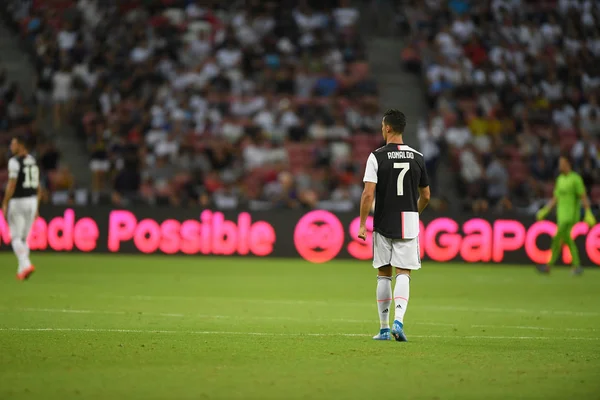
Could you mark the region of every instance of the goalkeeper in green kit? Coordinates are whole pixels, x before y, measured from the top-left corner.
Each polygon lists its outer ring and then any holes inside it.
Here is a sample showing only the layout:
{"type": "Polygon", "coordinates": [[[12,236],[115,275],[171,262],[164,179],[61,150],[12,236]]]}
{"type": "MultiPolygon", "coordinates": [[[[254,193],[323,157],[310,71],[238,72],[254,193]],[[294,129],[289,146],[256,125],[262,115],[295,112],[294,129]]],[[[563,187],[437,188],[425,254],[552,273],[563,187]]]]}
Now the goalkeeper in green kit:
{"type": "Polygon", "coordinates": [[[570,160],[565,156],[560,156],[559,165],[560,174],[556,181],[552,200],[543,208],[537,214],[537,220],[542,220],[548,215],[556,204],[557,210],[557,223],[558,227],[556,235],[553,237],[551,246],[552,254],[549,264],[538,266],[537,269],[543,273],[549,273],[551,268],[556,262],[560,256],[563,244],[566,244],[570,250],[572,257],[572,273],[578,275],[583,272],[580,263],[579,253],[574,240],[570,237],[573,226],[580,220],[582,205],[585,211],[584,220],[591,227],[597,223],[592,213],[581,176],[572,170],[572,166],[570,160]]]}

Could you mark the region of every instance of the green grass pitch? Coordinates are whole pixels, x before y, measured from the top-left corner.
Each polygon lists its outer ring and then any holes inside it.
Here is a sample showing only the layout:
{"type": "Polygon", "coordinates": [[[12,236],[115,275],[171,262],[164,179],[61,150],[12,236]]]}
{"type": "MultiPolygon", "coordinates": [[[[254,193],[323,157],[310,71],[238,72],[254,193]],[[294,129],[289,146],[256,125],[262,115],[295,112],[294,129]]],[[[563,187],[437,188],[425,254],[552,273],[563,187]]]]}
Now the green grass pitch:
{"type": "Polygon", "coordinates": [[[38,270],[28,282],[16,282],[13,254],[0,254],[0,399],[475,399],[600,399],[600,271],[591,269],[581,277],[571,277],[565,268],[557,269],[549,276],[538,276],[531,267],[473,266],[462,264],[427,264],[413,276],[409,306],[405,322],[409,343],[371,341],[378,328],[375,295],[376,276],[369,262],[337,261],[316,266],[300,260],[158,256],[32,254],[38,270]]]}

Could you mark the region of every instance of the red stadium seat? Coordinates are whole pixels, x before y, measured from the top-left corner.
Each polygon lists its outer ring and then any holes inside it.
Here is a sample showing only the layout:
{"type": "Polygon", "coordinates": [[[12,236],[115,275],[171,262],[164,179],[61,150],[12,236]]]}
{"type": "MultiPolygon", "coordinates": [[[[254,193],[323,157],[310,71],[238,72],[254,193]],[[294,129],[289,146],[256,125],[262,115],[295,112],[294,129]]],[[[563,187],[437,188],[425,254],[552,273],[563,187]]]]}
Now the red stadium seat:
{"type": "Polygon", "coordinates": [[[576,137],[577,135],[577,131],[573,128],[562,128],[564,129],[560,129],[558,132],[560,138],[571,137],[576,137]]]}
{"type": "Polygon", "coordinates": [[[526,165],[519,160],[513,160],[508,167],[508,171],[511,179],[518,182],[522,182],[526,180],[528,176],[529,172],[526,165]]]}
{"type": "Polygon", "coordinates": [[[519,148],[516,146],[507,146],[503,149],[505,153],[511,160],[520,161],[522,157],[519,148]]]}
{"type": "Polygon", "coordinates": [[[572,148],[577,141],[577,137],[575,136],[565,136],[560,138],[560,143],[561,151],[566,152],[570,152],[572,148]]]}

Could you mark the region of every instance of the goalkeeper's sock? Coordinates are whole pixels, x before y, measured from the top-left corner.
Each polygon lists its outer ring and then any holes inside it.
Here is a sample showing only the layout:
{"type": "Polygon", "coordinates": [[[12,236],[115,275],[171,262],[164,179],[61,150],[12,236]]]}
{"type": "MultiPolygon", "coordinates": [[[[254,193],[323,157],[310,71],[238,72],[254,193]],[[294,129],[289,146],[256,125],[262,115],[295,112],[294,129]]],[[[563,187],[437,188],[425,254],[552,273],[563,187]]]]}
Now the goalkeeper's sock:
{"type": "Polygon", "coordinates": [[[548,264],[548,266],[553,266],[557,261],[562,251],[562,242],[558,234],[553,238],[551,246],[551,258],[548,264]]]}
{"type": "Polygon", "coordinates": [[[397,274],[396,277],[396,282],[394,290],[395,312],[395,320],[403,324],[403,319],[406,312],[409,296],[410,276],[406,274],[397,274]]]}
{"type": "Polygon", "coordinates": [[[392,278],[384,276],[378,276],[377,281],[377,291],[376,289],[378,312],[379,312],[380,328],[383,329],[389,329],[389,311],[392,300],[392,291],[391,282],[392,278]]]}
{"type": "Polygon", "coordinates": [[[578,250],[577,246],[575,242],[572,238],[569,237],[569,240],[565,241],[570,251],[572,257],[572,261],[571,265],[576,268],[580,266],[580,259],[578,250]]]}

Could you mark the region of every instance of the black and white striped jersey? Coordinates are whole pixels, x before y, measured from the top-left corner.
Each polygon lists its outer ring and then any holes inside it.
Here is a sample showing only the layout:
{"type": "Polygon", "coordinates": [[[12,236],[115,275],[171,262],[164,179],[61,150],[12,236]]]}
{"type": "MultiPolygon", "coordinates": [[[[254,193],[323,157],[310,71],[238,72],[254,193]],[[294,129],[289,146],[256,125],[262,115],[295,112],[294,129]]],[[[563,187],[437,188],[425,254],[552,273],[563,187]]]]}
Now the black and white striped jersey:
{"type": "Polygon", "coordinates": [[[411,239],[417,237],[419,233],[419,215],[418,210],[419,188],[430,186],[423,156],[424,155],[407,145],[390,143],[372,152],[368,158],[363,181],[376,183],[375,197],[374,230],[384,236],[393,239],[411,239]]]}
{"type": "Polygon", "coordinates": [[[30,154],[21,157],[15,156],[10,159],[8,165],[9,179],[17,179],[13,198],[20,198],[36,196],[37,194],[40,183],[40,171],[35,158],[30,154]]]}

